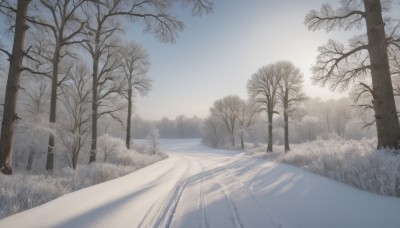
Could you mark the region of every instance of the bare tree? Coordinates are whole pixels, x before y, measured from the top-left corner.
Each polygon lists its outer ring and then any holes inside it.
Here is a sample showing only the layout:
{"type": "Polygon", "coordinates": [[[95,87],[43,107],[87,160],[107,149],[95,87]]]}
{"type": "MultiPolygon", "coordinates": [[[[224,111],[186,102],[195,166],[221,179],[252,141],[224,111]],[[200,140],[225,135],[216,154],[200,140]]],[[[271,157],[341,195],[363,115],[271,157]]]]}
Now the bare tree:
{"type": "Polygon", "coordinates": [[[281,101],[283,109],[284,125],[284,144],[285,152],[288,152],[290,150],[289,143],[289,115],[293,110],[295,104],[302,101],[306,99],[305,95],[302,91],[303,85],[303,76],[301,73],[299,68],[292,63],[288,61],[279,61],[274,64],[276,69],[275,69],[280,78],[279,85],[278,95],[281,101]]]}
{"type": "Polygon", "coordinates": [[[235,147],[235,141],[236,125],[243,105],[243,101],[239,96],[230,95],[225,97],[214,102],[213,107],[210,108],[211,115],[218,119],[224,126],[228,133],[230,142],[232,147],[235,147]]]}
{"type": "Polygon", "coordinates": [[[266,111],[268,120],[268,141],[267,152],[273,152],[272,144],[273,136],[272,134],[273,114],[277,113],[275,109],[278,99],[279,83],[281,79],[279,74],[277,74],[274,64],[270,64],[262,67],[249,79],[247,86],[248,94],[260,111],[266,111]]]}
{"type": "Polygon", "coordinates": [[[250,102],[243,101],[239,114],[238,119],[239,126],[240,132],[241,147],[243,151],[245,149],[244,140],[245,135],[248,129],[255,123],[258,112],[258,110],[256,109],[254,104],[250,102]]]}
{"type": "MultiPolygon", "coordinates": [[[[83,41],[76,37],[81,33],[85,25],[85,21],[78,11],[85,0],[38,0],[34,6],[36,10],[27,20],[37,27],[41,31],[49,35],[44,39],[49,39],[48,46],[43,49],[39,47],[36,48],[36,54],[41,56],[43,60],[49,62],[51,65],[51,74],[47,76],[51,79],[51,96],[49,122],[50,127],[54,128],[56,120],[56,108],[57,104],[58,88],[66,79],[66,73],[63,78],[59,79],[60,69],[60,63],[64,57],[72,55],[67,48],[72,45],[82,42],[83,41]]],[[[46,165],[46,170],[52,170],[54,163],[54,148],[55,136],[51,133],[49,136],[47,160],[46,165]]]]}
{"type": "Polygon", "coordinates": [[[158,151],[159,143],[159,135],[160,137],[159,131],[157,127],[153,125],[150,130],[148,137],[149,143],[150,141],[151,151],[155,156],[158,151]]]}
{"type": "Polygon", "coordinates": [[[15,122],[18,118],[16,112],[16,108],[19,86],[23,57],[27,54],[24,50],[25,33],[28,28],[26,19],[30,0],[18,0],[16,10],[12,8],[7,9],[10,11],[14,11],[16,16],[15,25],[14,27],[15,31],[12,52],[11,54],[4,49],[0,49],[8,55],[10,64],[9,68],[5,98],[0,141],[0,173],[12,175],[12,151],[15,122]]]}
{"type": "Polygon", "coordinates": [[[68,76],[68,82],[61,88],[62,92],[61,100],[65,111],[63,117],[64,121],[61,125],[61,139],[66,149],[69,163],[72,168],[76,169],[81,151],[84,146],[90,131],[90,96],[91,92],[90,83],[90,75],[86,66],[84,65],[76,65],[78,66],[73,66],[73,68],[68,76]]]}
{"type": "MultiPolygon", "coordinates": [[[[167,1],[153,0],[137,0],[133,1],[121,0],[101,0],[88,2],[87,6],[85,10],[87,15],[92,19],[87,27],[89,41],[86,42],[84,46],[88,51],[92,58],[93,63],[92,67],[93,83],[92,100],[92,139],[90,157],[89,162],[94,162],[96,159],[97,135],[97,120],[99,116],[98,109],[99,103],[102,97],[106,97],[111,94],[115,93],[117,88],[110,89],[101,95],[99,93],[99,87],[105,87],[107,82],[114,79],[111,77],[106,77],[118,67],[118,63],[111,53],[111,49],[114,48],[114,42],[112,39],[120,29],[118,18],[122,16],[134,19],[143,19],[146,25],[146,31],[154,33],[161,41],[174,41],[177,34],[182,28],[182,23],[173,17],[169,12],[171,6],[167,1]]],[[[113,111],[105,111],[102,113],[112,115],[113,111]]]]}
{"type": "Polygon", "coordinates": [[[32,168],[34,157],[42,137],[47,134],[52,130],[48,128],[47,122],[44,115],[45,111],[43,107],[46,101],[47,87],[45,79],[43,76],[30,76],[33,80],[28,80],[29,86],[23,90],[26,96],[26,100],[24,103],[24,115],[19,126],[23,133],[24,133],[22,137],[26,138],[26,140],[30,142],[29,149],[28,159],[26,169],[30,172],[32,168]]]}
{"type": "Polygon", "coordinates": [[[224,139],[224,133],[222,129],[223,127],[220,121],[215,116],[211,115],[205,119],[203,123],[204,123],[202,131],[202,143],[217,148],[223,143],[224,139]]]}
{"type": "Polygon", "coordinates": [[[386,35],[385,30],[385,24],[383,20],[382,13],[388,6],[382,7],[381,0],[342,0],[341,7],[336,10],[329,4],[323,4],[320,11],[312,10],[305,18],[305,24],[311,30],[325,29],[327,31],[331,31],[335,29],[340,29],[349,30],[353,28],[361,28],[365,23],[367,32],[365,36],[358,36],[350,41],[349,48],[345,48],[343,44],[337,41],[329,40],[327,45],[320,47],[316,63],[313,67],[313,82],[323,85],[329,83],[332,89],[338,88],[343,89],[347,89],[351,82],[361,80],[369,74],[372,82],[370,86],[360,81],[365,90],[371,93],[373,98],[372,103],[369,107],[375,111],[375,121],[377,129],[378,143],[377,148],[386,148],[399,149],[400,131],[399,121],[398,121],[389,66],[388,51],[388,46],[399,47],[398,29],[394,29],[386,35]]]}
{"type": "Polygon", "coordinates": [[[126,43],[121,46],[119,51],[121,58],[121,65],[123,73],[125,77],[124,82],[125,86],[123,96],[128,102],[128,107],[126,133],[126,147],[130,150],[131,134],[131,121],[133,100],[135,95],[145,96],[151,90],[152,80],[146,75],[148,71],[149,65],[149,58],[147,53],[144,48],[133,42],[129,42],[131,43],[126,43]]]}

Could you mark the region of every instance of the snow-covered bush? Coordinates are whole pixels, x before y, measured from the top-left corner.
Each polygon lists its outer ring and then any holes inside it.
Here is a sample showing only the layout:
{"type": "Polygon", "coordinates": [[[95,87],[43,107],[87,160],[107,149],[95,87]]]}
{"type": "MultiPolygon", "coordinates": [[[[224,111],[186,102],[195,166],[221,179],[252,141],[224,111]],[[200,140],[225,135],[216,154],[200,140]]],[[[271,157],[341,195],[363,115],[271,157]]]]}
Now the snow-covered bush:
{"type": "Polygon", "coordinates": [[[105,145],[110,145],[113,149],[111,153],[107,154],[107,163],[97,162],[89,164],[78,164],[75,171],[69,167],[54,170],[50,176],[48,173],[31,175],[25,172],[16,174],[11,176],[7,176],[0,174],[0,219],[33,207],[38,206],[65,194],[119,177],[154,163],[167,157],[166,153],[158,153],[154,156],[153,154],[149,155],[126,149],[124,141],[106,134],[98,138],[98,161],[104,161],[105,151],[109,152],[111,150],[105,145]]]}
{"type": "Polygon", "coordinates": [[[384,195],[400,197],[400,155],[395,155],[389,151],[375,149],[376,139],[364,139],[358,141],[354,140],[347,141],[342,139],[318,140],[311,142],[295,145],[291,145],[291,151],[286,154],[282,150],[272,153],[265,153],[263,147],[251,150],[247,153],[253,156],[262,157],[275,161],[292,165],[306,169],[310,171],[347,184],[364,190],[384,195]]]}
{"type": "Polygon", "coordinates": [[[0,212],[0,219],[16,213],[42,204],[53,199],[70,192],[70,189],[66,186],[61,185],[60,182],[42,175],[30,175],[16,174],[12,176],[0,175],[0,187],[1,191],[0,198],[1,207],[0,212]]]}
{"type": "MultiPolygon", "coordinates": [[[[98,155],[99,161],[106,161],[110,163],[118,165],[133,166],[139,168],[146,166],[167,157],[168,156],[157,149],[157,154],[153,154],[153,145],[150,145],[146,148],[142,150],[149,152],[145,153],[139,153],[136,151],[127,149],[124,141],[118,138],[115,138],[107,134],[104,134],[98,138],[98,155]]],[[[133,146],[134,149],[137,146],[133,146]]]]}

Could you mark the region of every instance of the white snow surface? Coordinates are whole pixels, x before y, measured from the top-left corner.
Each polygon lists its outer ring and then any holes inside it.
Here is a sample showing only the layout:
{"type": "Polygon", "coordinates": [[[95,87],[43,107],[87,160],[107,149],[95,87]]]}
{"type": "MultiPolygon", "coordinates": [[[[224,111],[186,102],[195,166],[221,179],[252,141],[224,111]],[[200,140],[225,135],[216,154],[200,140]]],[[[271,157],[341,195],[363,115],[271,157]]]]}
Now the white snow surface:
{"type": "Polygon", "coordinates": [[[122,177],[68,194],[37,207],[0,220],[0,227],[200,227],[204,228],[217,227],[263,227],[280,228],[292,227],[299,228],[344,227],[354,228],[399,227],[400,221],[400,198],[382,196],[360,190],[295,167],[245,156],[239,152],[211,149],[200,145],[199,140],[166,140],[160,145],[171,157],[122,177]]]}

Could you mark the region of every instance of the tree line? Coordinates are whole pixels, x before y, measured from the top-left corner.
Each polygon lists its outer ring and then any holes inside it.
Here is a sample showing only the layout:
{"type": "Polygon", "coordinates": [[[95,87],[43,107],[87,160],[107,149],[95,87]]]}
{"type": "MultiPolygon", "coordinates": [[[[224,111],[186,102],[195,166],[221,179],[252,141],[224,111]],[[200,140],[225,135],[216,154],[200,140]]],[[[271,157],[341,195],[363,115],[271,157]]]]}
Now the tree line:
{"type": "MultiPolygon", "coordinates": [[[[21,75],[38,78],[39,88],[50,85],[50,99],[48,119],[48,140],[46,170],[54,169],[54,152],[58,139],[66,141],[65,137],[56,138],[62,122],[62,128],[72,136],[68,138],[73,155],[73,161],[77,160],[81,148],[90,133],[90,153],[89,162],[96,162],[98,128],[98,121],[106,116],[121,122],[118,112],[125,108],[119,101],[124,97],[128,105],[128,114],[125,119],[130,122],[133,100],[136,95],[145,95],[151,87],[152,81],[146,75],[149,65],[148,54],[141,46],[130,41],[122,41],[120,36],[124,29],[122,25],[125,20],[143,23],[145,32],[153,34],[162,42],[174,42],[183,28],[183,22],[173,14],[172,7],[177,4],[191,9],[194,16],[210,12],[214,4],[208,0],[171,1],[151,0],[23,0],[14,1],[0,0],[0,13],[9,24],[13,39],[11,53],[3,46],[0,50],[8,57],[9,65],[4,100],[0,141],[0,171],[4,174],[12,174],[13,141],[16,123],[21,118],[16,111],[19,91],[21,90],[21,75]],[[57,117],[61,108],[68,113],[64,123],[57,117]],[[61,100],[63,107],[58,104],[61,100]]],[[[130,148],[130,125],[127,124],[126,147],[130,148]]],[[[33,91],[33,99],[40,103],[36,98],[44,98],[40,91],[33,91]]]]}
{"type": "MultiPolygon", "coordinates": [[[[342,138],[348,140],[359,140],[363,138],[372,138],[376,137],[376,130],[375,126],[363,129],[364,124],[363,119],[369,120],[373,117],[372,113],[364,113],[362,119],[358,109],[354,107],[352,98],[344,97],[336,100],[332,99],[326,100],[319,98],[308,98],[295,106],[289,114],[289,124],[288,126],[290,134],[289,140],[290,144],[299,144],[322,139],[323,140],[342,138]]],[[[251,126],[244,131],[240,131],[240,126],[238,122],[234,135],[236,141],[235,148],[242,148],[241,143],[241,134],[243,134],[244,143],[244,147],[248,149],[254,145],[267,144],[268,140],[268,118],[265,112],[257,113],[253,120],[251,126]]],[[[232,147],[226,128],[217,121],[209,123],[211,115],[203,120],[202,129],[202,141],[205,145],[217,148],[221,148],[232,147]]],[[[283,111],[278,104],[277,113],[274,114],[272,126],[273,138],[273,145],[284,146],[285,138],[284,130],[285,126],[283,111]]]]}
{"type": "MultiPolygon", "coordinates": [[[[131,140],[140,139],[146,139],[150,132],[153,127],[159,130],[160,138],[165,139],[186,139],[201,138],[202,135],[201,130],[203,122],[203,119],[196,116],[191,117],[187,117],[184,115],[179,115],[174,119],[164,117],[159,120],[147,120],[137,115],[133,115],[131,125],[134,130],[131,136],[131,140]]],[[[124,137],[123,132],[121,132],[121,127],[126,127],[121,125],[113,125],[109,122],[107,130],[106,130],[108,134],[118,137],[124,137]]]]}

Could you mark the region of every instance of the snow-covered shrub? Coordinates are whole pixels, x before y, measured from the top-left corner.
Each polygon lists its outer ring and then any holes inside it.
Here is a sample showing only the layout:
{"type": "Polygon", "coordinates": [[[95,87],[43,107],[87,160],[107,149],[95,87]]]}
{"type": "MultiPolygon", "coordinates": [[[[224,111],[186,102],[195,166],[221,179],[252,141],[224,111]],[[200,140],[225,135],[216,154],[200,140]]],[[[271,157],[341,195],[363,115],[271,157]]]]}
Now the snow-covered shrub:
{"type": "Polygon", "coordinates": [[[110,151],[108,147],[104,149],[106,144],[113,148],[112,152],[108,154],[107,163],[99,162],[88,164],[78,164],[75,171],[71,167],[66,167],[59,169],[55,169],[51,175],[47,174],[38,174],[18,173],[12,176],[7,176],[0,174],[0,219],[33,207],[38,206],[65,194],[119,177],[154,163],[167,157],[166,153],[158,153],[154,155],[139,153],[133,150],[126,149],[124,141],[106,134],[98,138],[98,161],[104,161],[105,150],[110,151]]]}
{"type": "Polygon", "coordinates": [[[262,157],[279,162],[293,165],[347,184],[364,190],[384,195],[400,197],[400,155],[395,155],[390,151],[375,149],[376,139],[364,139],[358,141],[354,140],[335,139],[325,140],[318,140],[296,145],[291,145],[291,151],[286,154],[282,150],[272,153],[265,153],[263,148],[253,149],[247,153],[257,157],[262,157]]]}
{"type": "Polygon", "coordinates": [[[113,137],[106,133],[98,138],[98,146],[97,150],[99,159],[104,162],[107,162],[109,157],[110,157],[115,153],[116,153],[120,150],[127,150],[124,143],[121,141],[123,140],[113,137]]]}
{"type": "Polygon", "coordinates": [[[159,160],[166,158],[167,156],[166,154],[159,151],[155,155],[153,152],[153,145],[147,146],[149,147],[143,150],[148,151],[152,151],[145,154],[139,153],[132,149],[130,150],[126,148],[124,141],[118,138],[115,138],[107,134],[104,134],[98,138],[98,155],[99,161],[106,161],[110,163],[118,165],[131,166],[141,168],[153,163],[159,160]]]}
{"type": "Polygon", "coordinates": [[[131,144],[131,148],[137,152],[142,154],[147,153],[147,145],[134,143],[135,144],[131,144]]]}
{"type": "Polygon", "coordinates": [[[50,178],[44,175],[30,175],[17,174],[10,176],[0,175],[0,201],[1,205],[0,212],[0,218],[3,218],[21,211],[29,209],[54,199],[62,195],[70,192],[69,187],[61,184],[56,178],[50,178]]]}

